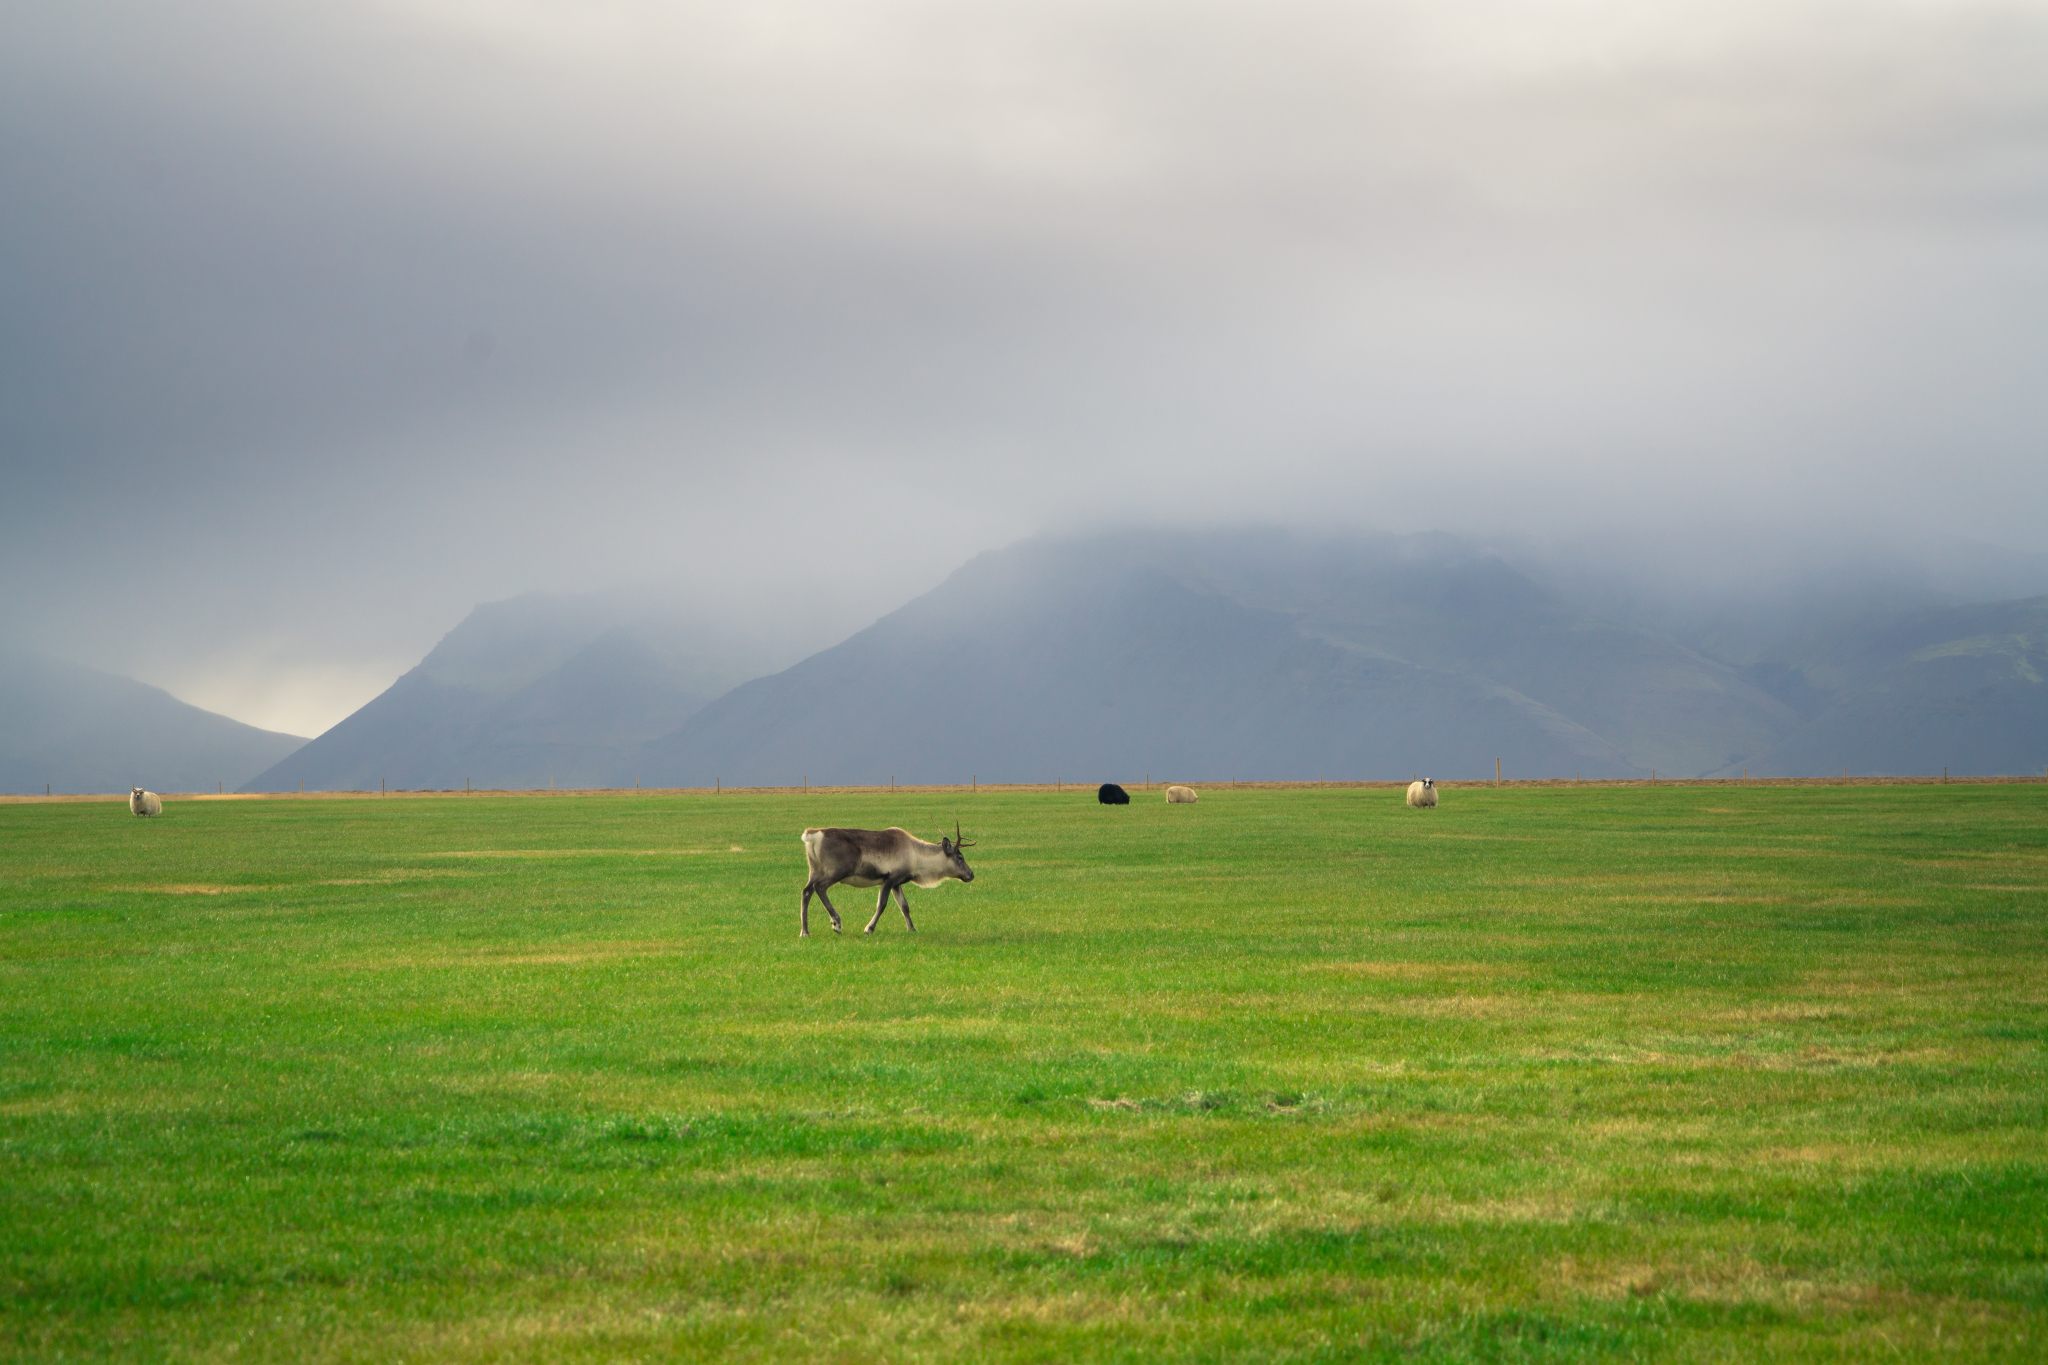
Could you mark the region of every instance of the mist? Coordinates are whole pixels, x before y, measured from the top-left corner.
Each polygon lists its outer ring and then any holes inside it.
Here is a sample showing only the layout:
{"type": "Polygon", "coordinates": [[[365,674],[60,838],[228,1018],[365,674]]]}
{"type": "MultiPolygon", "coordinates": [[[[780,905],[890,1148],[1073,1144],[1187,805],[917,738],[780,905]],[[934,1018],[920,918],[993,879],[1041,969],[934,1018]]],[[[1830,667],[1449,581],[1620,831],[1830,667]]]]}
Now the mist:
{"type": "Polygon", "coordinates": [[[1695,544],[1698,573],[1723,585],[1767,577],[1774,542],[1861,573],[1873,545],[1943,562],[1966,544],[2020,564],[2045,551],[2048,338],[2048,7],[2040,4],[1623,4],[943,5],[341,4],[306,10],[200,4],[23,3],[0,18],[0,632],[267,728],[315,734],[385,687],[481,600],[648,584],[721,613],[786,618],[794,635],[858,629],[992,545],[1087,525],[1253,522],[1511,537],[1596,563],[1603,544],[1695,544]]]}

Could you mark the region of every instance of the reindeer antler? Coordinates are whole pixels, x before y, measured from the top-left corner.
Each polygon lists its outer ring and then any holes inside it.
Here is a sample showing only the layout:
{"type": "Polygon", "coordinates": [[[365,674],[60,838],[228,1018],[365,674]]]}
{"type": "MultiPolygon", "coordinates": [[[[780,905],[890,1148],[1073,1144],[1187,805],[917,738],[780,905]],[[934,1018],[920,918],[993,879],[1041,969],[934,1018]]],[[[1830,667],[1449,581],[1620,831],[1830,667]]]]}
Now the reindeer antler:
{"type": "Polygon", "coordinates": [[[955,849],[973,846],[973,841],[966,841],[960,837],[960,827],[956,817],[956,834],[954,842],[955,849]]]}

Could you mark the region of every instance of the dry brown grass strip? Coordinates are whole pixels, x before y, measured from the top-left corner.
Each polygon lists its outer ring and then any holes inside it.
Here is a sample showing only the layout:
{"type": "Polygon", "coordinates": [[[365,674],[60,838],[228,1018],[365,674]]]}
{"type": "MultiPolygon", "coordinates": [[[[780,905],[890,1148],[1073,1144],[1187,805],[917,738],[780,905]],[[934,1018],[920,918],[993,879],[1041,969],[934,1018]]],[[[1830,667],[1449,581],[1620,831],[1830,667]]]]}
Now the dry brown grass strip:
{"type": "Polygon", "coordinates": [[[708,856],[713,854],[746,851],[741,846],[732,845],[725,849],[695,848],[616,849],[577,848],[573,849],[496,849],[435,851],[414,855],[425,858],[538,858],[608,856],[632,857],[675,856],[708,856]]]}
{"type": "Polygon", "coordinates": [[[1529,974],[1527,967],[1505,964],[1470,962],[1437,963],[1409,961],[1357,961],[1303,964],[1302,971],[1316,973],[1332,973],[1349,976],[1399,980],[1445,980],[1465,978],[1502,979],[1509,978],[1526,978],[1529,974]]]}

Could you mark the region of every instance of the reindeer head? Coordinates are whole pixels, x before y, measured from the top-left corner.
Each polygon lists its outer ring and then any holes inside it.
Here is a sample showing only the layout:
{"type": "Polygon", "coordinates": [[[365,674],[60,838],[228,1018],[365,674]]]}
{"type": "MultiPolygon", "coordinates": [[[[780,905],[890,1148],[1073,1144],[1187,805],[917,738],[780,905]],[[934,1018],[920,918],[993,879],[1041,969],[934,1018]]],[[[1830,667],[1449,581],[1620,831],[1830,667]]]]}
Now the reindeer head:
{"type": "Polygon", "coordinates": [[[972,845],[972,841],[966,841],[960,837],[959,825],[956,819],[956,834],[951,840],[942,836],[941,849],[950,862],[949,875],[965,882],[971,882],[974,878],[974,873],[965,861],[962,851],[965,847],[972,845]]]}

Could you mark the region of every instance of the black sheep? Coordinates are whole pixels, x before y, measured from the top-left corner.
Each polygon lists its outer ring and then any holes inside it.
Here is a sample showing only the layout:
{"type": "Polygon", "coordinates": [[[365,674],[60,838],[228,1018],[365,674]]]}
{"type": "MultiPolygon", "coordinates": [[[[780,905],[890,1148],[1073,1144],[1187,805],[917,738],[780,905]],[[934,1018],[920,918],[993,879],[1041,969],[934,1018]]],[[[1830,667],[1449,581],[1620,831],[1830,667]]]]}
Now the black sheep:
{"type": "Polygon", "coordinates": [[[1113,783],[1104,783],[1098,790],[1098,803],[1105,805],[1130,805],[1129,795],[1120,785],[1113,783]]]}

